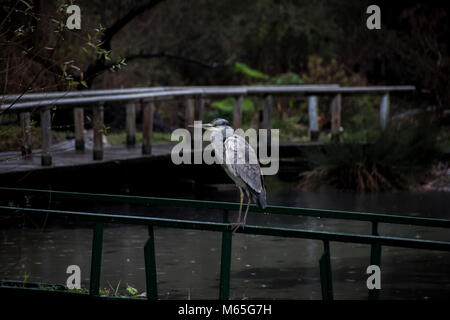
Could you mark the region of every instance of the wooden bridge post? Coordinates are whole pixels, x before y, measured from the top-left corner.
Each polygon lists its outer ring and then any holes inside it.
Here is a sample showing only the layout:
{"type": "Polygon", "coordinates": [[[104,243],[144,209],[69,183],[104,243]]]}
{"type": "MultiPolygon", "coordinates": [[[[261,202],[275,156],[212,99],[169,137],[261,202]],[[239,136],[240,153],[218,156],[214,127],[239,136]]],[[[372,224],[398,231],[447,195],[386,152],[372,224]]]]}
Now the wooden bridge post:
{"type": "Polygon", "coordinates": [[[389,114],[390,104],[389,93],[385,92],[381,98],[380,107],[380,125],[382,132],[386,129],[389,119],[389,114]]]}
{"type": "Polygon", "coordinates": [[[22,112],[24,113],[20,113],[20,121],[22,136],[22,156],[25,158],[30,158],[32,153],[32,148],[31,131],[30,112],[22,112]]]}
{"type": "Polygon", "coordinates": [[[51,142],[51,111],[50,107],[46,107],[41,110],[40,114],[41,122],[41,137],[42,147],[41,162],[42,166],[50,166],[52,163],[52,157],[50,152],[51,142]]]}
{"type": "Polygon", "coordinates": [[[242,97],[241,95],[234,98],[233,115],[233,128],[236,129],[241,128],[242,124],[242,113],[243,95],[242,97]]]}
{"type": "Polygon", "coordinates": [[[152,139],[153,123],[153,119],[155,103],[152,99],[148,101],[142,101],[141,104],[142,108],[143,126],[143,136],[142,153],[145,155],[152,155],[152,139]]]}
{"type": "Polygon", "coordinates": [[[93,140],[94,144],[93,149],[93,160],[103,160],[104,152],[103,140],[104,128],[104,104],[102,101],[99,105],[94,107],[93,112],[93,140]]]}
{"type": "Polygon", "coordinates": [[[309,122],[309,126],[310,140],[313,141],[317,141],[319,136],[318,118],[317,105],[317,96],[309,96],[308,99],[308,104],[309,122]]]}
{"type": "Polygon", "coordinates": [[[82,107],[75,107],[73,111],[74,111],[74,122],[75,144],[75,150],[78,151],[84,151],[85,149],[84,128],[84,108],[82,107]]]}
{"type": "Polygon", "coordinates": [[[195,118],[195,108],[194,99],[190,98],[187,98],[185,102],[185,127],[189,129],[188,125],[193,125],[195,118]]]}
{"type": "Polygon", "coordinates": [[[342,99],[341,94],[336,94],[332,100],[331,105],[331,140],[334,141],[339,142],[340,137],[341,119],[341,103],[342,99]]]}
{"type": "Polygon", "coordinates": [[[136,110],[135,103],[131,102],[126,105],[126,143],[127,147],[131,147],[135,146],[136,142],[136,110]]]}
{"type": "Polygon", "coordinates": [[[205,103],[205,98],[202,96],[197,99],[198,107],[198,113],[197,120],[203,121],[204,115],[205,103]]]}
{"type": "Polygon", "coordinates": [[[259,120],[259,129],[262,129],[267,130],[267,138],[268,136],[267,144],[269,148],[271,144],[271,138],[272,120],[272,112],[273,100],[272,95],[266,95],[264,99],[263,109],[261,111],[260,109],[259,120]]]}

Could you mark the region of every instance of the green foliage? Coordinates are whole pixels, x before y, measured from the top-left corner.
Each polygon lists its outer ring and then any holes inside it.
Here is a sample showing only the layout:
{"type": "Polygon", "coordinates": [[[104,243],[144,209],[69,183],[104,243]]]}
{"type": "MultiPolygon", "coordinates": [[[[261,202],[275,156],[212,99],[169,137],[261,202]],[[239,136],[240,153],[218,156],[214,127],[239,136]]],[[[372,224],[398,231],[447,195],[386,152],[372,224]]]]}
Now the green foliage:
{"type": "Polygon", "coordinates": [[[109,287],[111,290],[111,295],[116,296],[118,296],[118,292],[120,285],[121,282],[120,279],[116,287],[114,288],[109,281],[107,282],[109,287]]]}
{"type": "Polygon", "coordinates": [[[257,70],[251,68],[245,64],[240,62],[236,62],[234,65],[234,71],[238,73],[241,73],[248,77],[250,79],[266,79],[269,77],[268,76],[261,72],[257,70]]]}
{"type": "MultiPolygon", "coordinates": [[[[16,126],[2,126],[0,133],[0,152],[7,151],[16,150],[20,150],[21,146],[23,145],[22,140],[23,142],[22,133],[20,127],[16,126]]],[[[41,148],[41,132],[40,128],[35,126],[36,122],[32,120],[31,125],[31,131],[32,149],[37,149],[41,148]]],[[[67,135],[71,135],[74,133],[70,132],[59,131],[51,130],[52,138],[52,142],[55,143],[66,140],[67,135]]]]}
{"type": "Polygon", "coordinates": [[[280,130],[280,141],[299,141],[302,137],[305,138],[307,137],[308,130],[306,126],[303,126],[299,123],[301,119],[301,115],[297,114],[288,117],[279,114],[273,118],[272,123],[273,128],[276,128],[280,130]]]}
{"type": "MultiPolygon", "coordinates": [[[[228,97],[221,100],[214,101],[211,105],[213,109],[207,115],[209,119],[220,118],[231,119],[233,113],[234,101],[235,101],[233,97],[228,97]]],[[[243,120],[244,122],[249,120],[255,111],[255,105],[252,98],[246,97],[242,101],[242,106],[243,120]]]]}
{"type": "Polygon", "coordinates": [[[380,137],[380,133],[378,101],[373,101],[377,98],[366,96],[360,96],[356,97],[345,97],[344,103],[345,107],[342,111],[342,124],[344,131],[341,136],[342,141],[345,143],[361,143],[374,142],[380,137]]]}
{"type": "Polygon", "coordinates": [[[127,285],[126,290],[129,295],[131,296],[135,296],[139,294],[138,290],[137,289],[133,287],[128,284],[127,285]]]}
{"type": "Polygon", "coordinates": [[[29,275],[26,271],[24,274],[22,285],[24,287],[26,287],[27,281],[28,283],[29,275]]]}
{"type": "MultiPolygon", "coordinates": [[[[123,132],[119,132],[109,133],[106,136],[108,140],[109,143],[114,146],[115,145],[121,145],[126,143],[126,133],[122,131],[123,132]]],[[[170,140],[170,133],[154,132],[152,134],[152,141],[155,142],[169,142],[170,140]]],[[[143,137],[142,132],[138,131],[136,133],[136,144],[138,144],[142,143],[143,139],[143,137]]]]}
{"type": "Polygon", "coordinates": [[[278,76],[272,77],[269,79],[268,83],[278,85],[299,85],[304,83],[303,79],[297,74],[292,72],[288,72],[282,74],[278,76]]]}

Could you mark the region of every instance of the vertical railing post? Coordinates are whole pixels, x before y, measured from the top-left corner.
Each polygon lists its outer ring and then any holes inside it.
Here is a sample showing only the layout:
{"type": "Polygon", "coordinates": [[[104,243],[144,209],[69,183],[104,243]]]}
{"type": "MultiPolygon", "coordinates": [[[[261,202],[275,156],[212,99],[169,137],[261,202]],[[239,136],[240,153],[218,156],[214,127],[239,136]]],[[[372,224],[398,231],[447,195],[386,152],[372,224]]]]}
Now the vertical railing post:
{"type": "Polygon", "coordinates": [[[82,107],[76,107],[73,109],[74,115],[74,122],[75,144],[75,150],[78,151],[84,151],[85,149],[84,125],[84,108],[82,107]]]}
{"type": "Polygon", "coordinates": [[[234,98],[233,113],[233,122],[232,124],[234,129],[237,129],[242,127],[242,112],[243,96],[238,96],[234,98]]]}
{"type": "Polygon", "coordinates": [[[135,146],[136,142],[136,118],[135,103],[131,102],[126,105],[126,143],[127,147],[131,147],[135,146]]]}
{"type": "Polygon", "coordinates": [[[152,155],[152,144],[153,122],[153,118],[155,103],[152,99],[148,101],[141,102],[142,107],[143,129],[143,137],[142,150],[142,154],[147,155],[152,155]]]}
{"type": "Polygon", "coordinates": [[[32,153],[32,148],[31,129],[31,125],[30,112],[22,112],[24,113],[20,113],[20,122],[22,137],[22,156],[25,158],[30,158],[32,153]]]}
{"type": "Polygon", "coordinates": [[[331,267],[330,254],[329,241],[324,239],[323,243],[324,247],[324,251],[319,261],[320,271],[320,275],[322,294],[322,300],[333,300],[332,272],[331,267]]]}
{"type": "Polygon", "coordinates": [[[103,140],[104,128],[104,103],[99,103],[99,105],[95,106],[93,112],[93,140],[94,144],[93,149],[93,160],[103,160],[104,152],[103,140]]]}
{"type": "MultiPolygon", "coordinates": [[[[380,244],[379,243],[375,243],[371,245],[370,265],[376,265],[381,268],[381,258],[382,248],[380,244]]],[[[378,289],[369,289],[368,299],[371,300],[378,300],[379,298],[380,290],[378,289]]],[[[378,222],[374,221],[373,223],[372,221],[372,235],[375,236],[379,236],[378,229],[378,222]]]]}
{"type": "MultiPolygon", "coordinates": [[[[231,230],[227,230],[222,233],[221,263],[220,271],[219,300],[229,300],[230,282],[231,262],[232,240],[232,234],[231,230]]],[[[224,210],[223,222],[228,224],[228,210],[224,210]]]]}
{"type": "Polygon", "coordinates": [[[319,137],[318,117],[317,106],[317,96],[309,96],[308,99],[308,106],[309,122],[309,126],[310,140],[313,141],[317,141],[319,137]]]}
{"type": "Polygon", "coordinates": [[[146,284],[147,300],[158,300],[157,282],[156,259],[155,251],[155,247],[154,240],[155,242],[154,231],[153,226],[150,225],[148,228],[149,237],[145,244],[144,249],[145,268],[146,276],[146,284]]]}
{"type": "Polygon", "coordinates": [[[389,93],[387,92],[383,94],[382,98],[381,96],[380,109],[380,126],[382,131],[384,131],[386,129],[389,119],[389,114],[390,104],[389,93]]]}
{"type": "Polygon", "coordinates": [[[103,226],[104,228],[103,222],[96,222],[94,225],[94,229],[92,247],[91,261],[90,284],[89,294],[91,295],[98,296],[99,294],[100,283],[101,271],[102,253],[103,239],[103,226]]]}
{"type": "Polygon", "coordinates": [[[52,157],[50,152],[51,144],[51,114],[50,107],[46,107],[41,110],[40,114],[41,122],[41,137],[42,147],[41,162],[42,166],[50,166],[52,163],[52,157]]]}
{"type": "Polygon", "coordinates": [[[339,142],[341,130],[341,94],[338,94],[333,97],[331,104],[331,140],[337,142],[339,142]]]}

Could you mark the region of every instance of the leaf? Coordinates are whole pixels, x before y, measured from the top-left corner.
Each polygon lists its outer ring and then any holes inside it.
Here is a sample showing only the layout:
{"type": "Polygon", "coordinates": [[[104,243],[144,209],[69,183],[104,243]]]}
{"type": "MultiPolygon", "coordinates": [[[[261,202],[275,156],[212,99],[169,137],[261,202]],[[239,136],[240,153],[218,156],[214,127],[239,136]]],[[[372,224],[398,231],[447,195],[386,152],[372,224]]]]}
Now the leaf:
{"type": "MultiPolygon", "coordinates": [[[[230,97],[221,100],[215,101],[210,105],[213,107],[225,113],[231,113],[233,109],[234,105],[234,98],[230,97]]],[[[254,105],[253,101],[249,98],[244,98],[242,104],[242,112],[245,113],[254,111],[254,105]]]]}
{"type": "Polygon", "coordinates": [[[245,64],[244,63],[236,62],[234,65],[234,71],[240,73],[242,73],[250,78],[261,79],[266,79],[269,77],[268,76],[261,72],[257,70],[251,68],[245,64]]]}
{"type": "Polygon", "coordinates": [[[27,6],[27,9],[24,11],[26,12],[32,9],[33,7],[25,1],[23,0],[21,0],[19,1],[27,6]]]}
{"type": "Polygon", "coordinates": [[[134,296],[138,294],[138,290],[136,288],[132,287],[131,286],[127,284],[126,290],[130,295],[134,296]]]}

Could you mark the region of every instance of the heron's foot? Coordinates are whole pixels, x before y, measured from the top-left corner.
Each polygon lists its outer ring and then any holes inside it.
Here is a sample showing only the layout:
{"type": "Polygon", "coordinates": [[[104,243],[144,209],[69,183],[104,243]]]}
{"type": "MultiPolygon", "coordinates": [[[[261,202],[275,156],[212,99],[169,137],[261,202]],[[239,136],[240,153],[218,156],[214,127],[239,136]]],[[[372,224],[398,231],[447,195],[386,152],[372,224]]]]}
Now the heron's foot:
{"type": "Polygon", "coordinates": [[[231,227],[232,227],[231,229],[234,234],[241,226],[243,228],[245,224],[245,223],[241,221],[239,222],[231,223],[231,227]]]}

